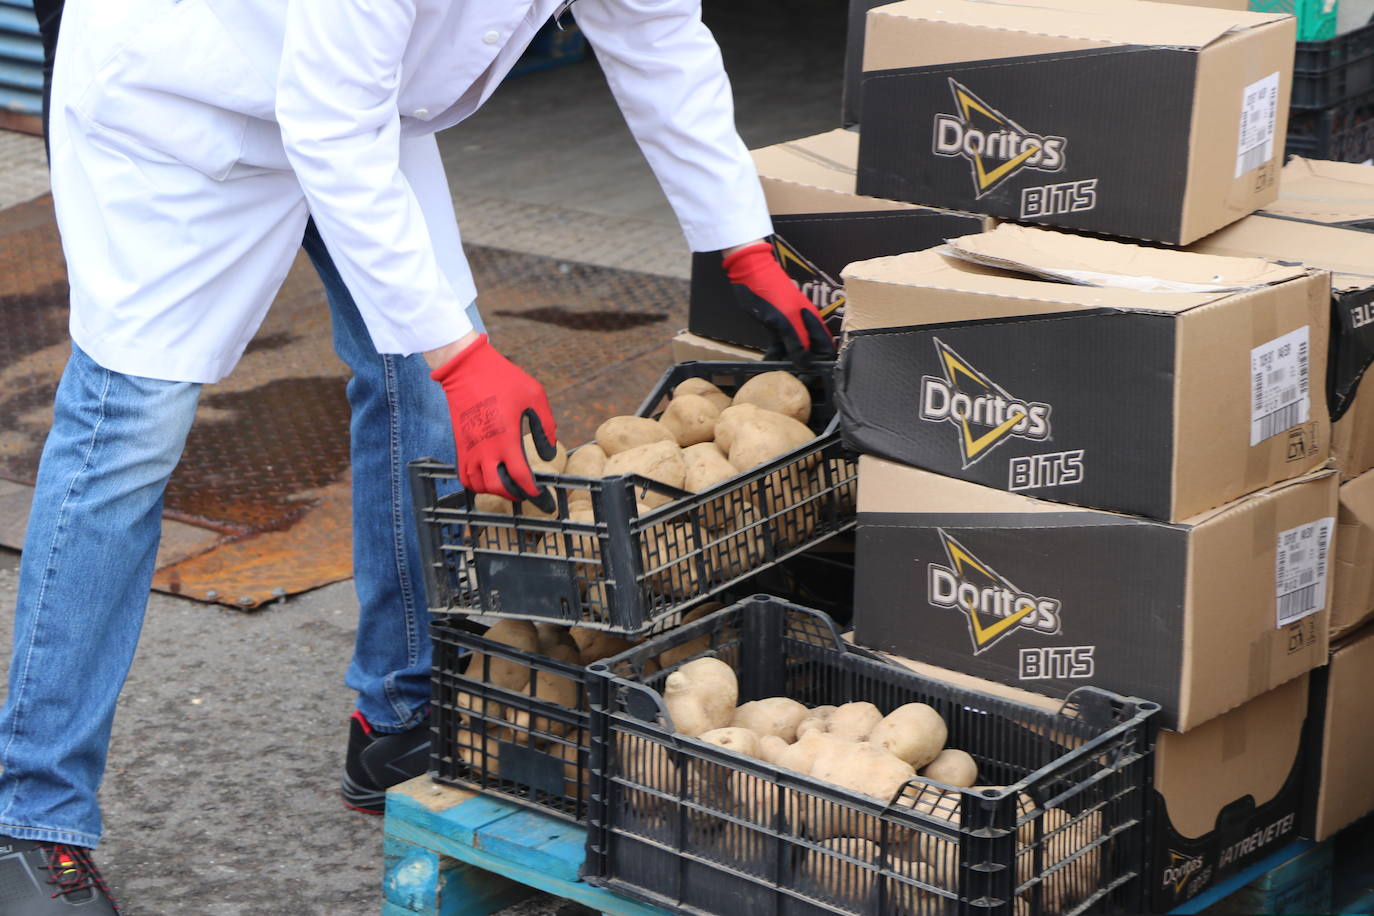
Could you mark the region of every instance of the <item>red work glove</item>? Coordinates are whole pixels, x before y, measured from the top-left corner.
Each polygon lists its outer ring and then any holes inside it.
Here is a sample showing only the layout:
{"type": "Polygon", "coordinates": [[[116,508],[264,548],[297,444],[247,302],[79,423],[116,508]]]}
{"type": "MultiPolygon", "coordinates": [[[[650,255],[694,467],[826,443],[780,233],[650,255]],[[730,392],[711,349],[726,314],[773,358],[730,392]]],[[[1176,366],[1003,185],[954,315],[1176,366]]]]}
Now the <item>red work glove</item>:
{"type": "Polygon", "coordinates": [[[496,351],[485,333],[430,375],[441,385],[447,397],[455,439],[460,482],[469,492],[495,494],[515,501],[529,500],[545,512],[555,512],[556,505],[552,492],[537,487],[523,448],[522,420],[527,417],[537,453],[546,461],[555,457],[556,428],[545,391],[537,381],[496,351]]]}
{"type": "Polygon", "coordinates": [[[833,340],[818,309],[798,288],[787,275],[777,260],[769,243],[761,242],[741,249],[723,258],[723,265],[730,279],[737,303],[746,311],[765,324],[774,335],[775,343],[765,358],[783,357],[800,366],[811,359],[829,360],[835,357],[833,340]]]}

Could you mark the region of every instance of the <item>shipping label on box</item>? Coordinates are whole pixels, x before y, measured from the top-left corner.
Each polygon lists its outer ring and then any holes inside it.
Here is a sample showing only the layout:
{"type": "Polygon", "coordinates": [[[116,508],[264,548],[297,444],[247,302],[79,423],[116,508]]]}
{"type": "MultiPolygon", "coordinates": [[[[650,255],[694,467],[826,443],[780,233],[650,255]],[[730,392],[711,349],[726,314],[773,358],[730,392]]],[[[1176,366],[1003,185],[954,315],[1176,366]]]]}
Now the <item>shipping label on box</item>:
{"type": "Polygon", "coordinates": [[[1183,254],[1005,224],[992,232],[953,241],[941,250],[851,264],[845,275],[850,294],[846,341],[838,366],[838,391],[846,440],[854,449],[955,477],[1038,497],[1168,520],[1181,519],[1323,464],[1330,443],[1320,380],[1324,378],[1329,296],[1325,274],[1249,260],[1183,254]]]}
{"type": "Polygon", "coordinates": [[[1324,662],[1329,608],[1330,532],[1335,519],[1336,474],[1324,470],[1178,524],[1055,505],[867,457],[861,458],[854,632],[860,644],[1049,695],[1065,697],[1076,687],[1091,685],[1161,703],[1161,724],[1184,731],[1324,662]]]}
{"type": "MultiPolygon", "coordinates": [[[[979,232],[991,224],[988,218],[856,195],[854,186],[859,137],[851,131],[837,130],[756,150],[752,154],[763,185],[774,227],[773,249],[785,272],[821,313],[833,335],[841,333],[846,300],[841,272],[849,262],[932,247],[954,237],[979,232]]],[[[773,342],[768,328],[737,306],[719,252],[699,252],[693,256],[688,329],[694,334],[765,351],[773,342]]]]}
{"type": "Polygon", "coordinates": [[[1293,30],[1292,17],[1143,3],[1138,0],[1070,0],[1050,6],[1018,0],[998,4],[995,12],[977,0],[906,0],[870,11],[866,30],[858,190],[864,194],[990,214],[995,217],[1184,244],[1251,212],[1275,196],[1291,85],[1293,30]]]}

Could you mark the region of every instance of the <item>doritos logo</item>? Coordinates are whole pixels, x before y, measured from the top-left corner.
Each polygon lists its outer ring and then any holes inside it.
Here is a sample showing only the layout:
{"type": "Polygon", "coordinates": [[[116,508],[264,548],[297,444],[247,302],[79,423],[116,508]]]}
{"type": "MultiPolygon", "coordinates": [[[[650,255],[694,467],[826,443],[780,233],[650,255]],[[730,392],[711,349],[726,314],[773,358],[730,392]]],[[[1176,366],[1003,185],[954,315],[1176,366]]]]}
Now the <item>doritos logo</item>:
{"type": "Polygon", "coordinates": [[[846,299],[842,283],[818,267],[787,241],[775,234],[772,240],[775,255],[789,277],[818,309],[823,317],[829,319],[833,315],[842,315],[846,299]]]}
{"type": "Polygon", "coordinates": [[[1019,589],[942,529],[937,528],[949,565],[928,564],[928,601],[932,606],[957,610],[966,616],[975,654],[981,653],[1010,633],[1021,628],[1053,636],[1060,631],[1060,600],[1033,595],[1019,589]]]}
{"type": "Polygon", "coordinates": [[[1043,136],[1030,132],[985,102],[966,87],[951,78],[949,82],[958,114],[936,114],[934,124],[934,153],[940,156],[965,158],[971,165],[976,197],[981,198],[1022,170],[1057,172],[1064,168],[1067,139],[1059,136],[1043,136]]]}
{"type": "Polygon", "coordinates": [[[967,468],[980,460],[997,445],[1011,437],[1040,441],[1049,439],[1051,406],[1046,403],[1023,400],[1012,395],[937,338],[934,341],[943,375],[939,377],[927,376],[923,378],[919,416],[926,421],[951,423],[958,431],[963,467],[967,468]]]}

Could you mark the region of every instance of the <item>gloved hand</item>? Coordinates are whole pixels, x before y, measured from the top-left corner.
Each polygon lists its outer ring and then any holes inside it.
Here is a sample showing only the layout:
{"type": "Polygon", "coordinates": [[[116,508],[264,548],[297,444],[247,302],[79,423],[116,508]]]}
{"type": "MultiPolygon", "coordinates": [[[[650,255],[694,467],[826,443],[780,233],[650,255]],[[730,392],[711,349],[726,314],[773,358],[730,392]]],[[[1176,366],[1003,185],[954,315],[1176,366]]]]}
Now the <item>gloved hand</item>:
{"type": "Polygon", "coordinates": [[[800,366],[810,359],[826,360],[835,358],[833,340],[818,309],[798,288],[786,274],[768,242],[759,242],[724,256],[723,265],[730,279],[737,303],[746,311],[764,323],[773,332],[775,343],[765,358],[773,359],[783,357],[800,366]]]}
{"type": "Polygon", "coordinates": [[[537,488],[523,448],[522,419],[527,418],[538,456],[549,461],[555,456],[556,428],[546,394],[538,382],[499,353],[484,334],[430,374],[441,385],[447,397],[457,453],[459,479],[465,489],[475,493],[489,493],[515,500],[529,500],[545,512],[554,512],[557,504],[550,490],[537,488]]]}

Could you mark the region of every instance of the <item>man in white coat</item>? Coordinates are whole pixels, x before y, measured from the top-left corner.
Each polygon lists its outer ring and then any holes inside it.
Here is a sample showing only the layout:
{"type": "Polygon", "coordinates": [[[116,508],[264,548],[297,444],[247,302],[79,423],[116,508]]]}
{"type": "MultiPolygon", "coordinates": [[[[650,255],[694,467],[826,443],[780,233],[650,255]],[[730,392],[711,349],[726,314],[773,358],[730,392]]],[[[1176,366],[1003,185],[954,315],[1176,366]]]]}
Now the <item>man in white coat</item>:
{"type": "MultiPolygon", "coordinates": [[[[303,243],[327,288],[337,350],[352,369],[355,574],[361,610],[357,646],[345,680],[358,694],[342,780],[347,805],[379,812],[386,787],[426,769],[429,647],[415,536],[404,487],[405,462],[425,454],[456,459],[463,484],[476,491],[539,499],[520,442],[525,421],[544,451],[557,436],[542,386],[495,351],[482,330],[433,133],[464,119],[482,105],[549,17],[574,14],[599,58],[620,107],[696,251],[720,251],[741,306],[773,328],[780,350],[796,360],[834,354],[818,313],[784,276],[763,240],[772,230],[754,169],[734,127],[732,99],[715,41],[700,20],[698,0],[99,0],[68,0],[54,78],[50,140],[53,193],[71,284],[72,355],[62,380],[38,478],[22,564],[9,688],[0,723],[0,896],[12,916],[115,912],[91,854],[102,833],[97,797],[115,707],[141,628],[158,540],[162,495],[182,450],[200,389],[233,370],[303,243]]],[[[283,722],[301,712],[283,704],[283,722]]]]}

